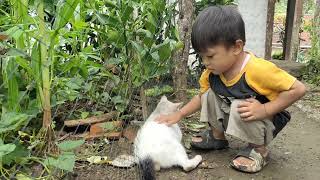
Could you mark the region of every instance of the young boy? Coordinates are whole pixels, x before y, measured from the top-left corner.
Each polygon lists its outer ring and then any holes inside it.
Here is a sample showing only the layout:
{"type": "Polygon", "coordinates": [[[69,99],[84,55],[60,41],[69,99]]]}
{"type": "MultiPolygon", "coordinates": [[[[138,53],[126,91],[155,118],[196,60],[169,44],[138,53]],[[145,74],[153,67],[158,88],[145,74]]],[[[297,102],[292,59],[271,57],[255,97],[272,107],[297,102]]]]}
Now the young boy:
{"type": "Polygon", "coordinates": [[[213,6],[205,9],[198,15],[193,26],[191,38],[193,48],[201,57],[206,68],[200,78],[200,94],[194,97],[182,108],[178,112],[168,115],[162,115],[156,120],[160,123],[164,123],[170,125],[177,123],[183,118],[195,112],[201,108],[201,112],[200,121],[208,122],[211,128],[192,140],[192,147],[200,149],[210,149],[214,150],[228,148],[228,142],[225,137],[224,132],[248,143],[248,147],[240,151],[231,162],[230,165],[238,170],[246,172],[259,172],[267,163],[267,157],[269,153],[266,147],[275,136],[285,125],[290,119],[290,115],[285,109],[303,96],[306,90],[304,85],[295,78],[268,61],[257,57],[252,53],[244,51],[245,40],[245,28],[243,20],[238,11],[233,6],[213,6]]]}

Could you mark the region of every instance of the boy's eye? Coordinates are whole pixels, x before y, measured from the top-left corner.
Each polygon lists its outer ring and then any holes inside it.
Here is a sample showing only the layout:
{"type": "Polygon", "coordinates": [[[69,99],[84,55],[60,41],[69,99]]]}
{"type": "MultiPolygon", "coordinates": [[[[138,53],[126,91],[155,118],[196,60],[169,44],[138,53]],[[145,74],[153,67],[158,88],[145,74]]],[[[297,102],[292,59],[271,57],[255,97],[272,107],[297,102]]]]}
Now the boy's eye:
{"type": "Polygon", "coordinates": [[[211,58],[210,59],[214,56],[207,56],[207,58],[211,58]]]}

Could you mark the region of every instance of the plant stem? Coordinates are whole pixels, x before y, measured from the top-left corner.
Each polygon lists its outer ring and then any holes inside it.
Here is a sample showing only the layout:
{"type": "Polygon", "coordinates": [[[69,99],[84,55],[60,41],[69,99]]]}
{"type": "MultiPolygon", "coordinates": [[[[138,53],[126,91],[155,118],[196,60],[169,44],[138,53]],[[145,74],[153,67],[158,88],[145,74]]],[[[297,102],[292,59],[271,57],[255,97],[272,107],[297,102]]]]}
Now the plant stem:
{"type": "Polygon", "coordinates": [[[47,35],[45,26],[44,15],[44,6],[43,1],[39,1],[39,2],[37,10],[38,16],[40,20],[39,23],[39,32],[40,36],[43,41],[40,45],[40,52],[42,81],[43,99],[42,105],[44,114],[43,115],[43,126],[44,128],[48,128],[50,127],[52,122],[51,117],[50,93],[50,71],[49,69],[50,65],[48,59],[48,54],[47,50],[48,44],[46,44],[48,36],[47,35]]]}

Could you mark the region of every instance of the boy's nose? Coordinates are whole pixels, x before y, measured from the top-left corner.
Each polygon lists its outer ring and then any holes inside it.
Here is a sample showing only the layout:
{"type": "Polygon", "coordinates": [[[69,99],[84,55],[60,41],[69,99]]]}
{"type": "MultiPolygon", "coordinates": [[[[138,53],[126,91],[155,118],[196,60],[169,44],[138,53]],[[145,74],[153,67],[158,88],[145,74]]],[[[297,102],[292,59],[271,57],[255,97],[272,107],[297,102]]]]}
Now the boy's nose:
{"type": "Polygon", "coordinates": [[[209,61],[205,60],[203,60],[203,64],[206,66],[209,66],[210,65],[209,61]]]}
{"type": "Polygon", "coordinates": [[[204,63],[204,66],[208,68],[209,68],[213,65],[209,63],[208,63],[204,63]]]}

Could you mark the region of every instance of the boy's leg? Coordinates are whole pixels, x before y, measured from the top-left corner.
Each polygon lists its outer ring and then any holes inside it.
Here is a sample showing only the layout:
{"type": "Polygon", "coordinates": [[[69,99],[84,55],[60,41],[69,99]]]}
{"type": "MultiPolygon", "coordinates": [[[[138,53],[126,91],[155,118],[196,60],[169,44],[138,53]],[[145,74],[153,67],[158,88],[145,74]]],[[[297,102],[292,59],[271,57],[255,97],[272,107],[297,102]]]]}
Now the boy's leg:
{"type": "Polygon", "coordinates": [[[263,120],[251,121],[243,121],[240,116],[237,109],[239,103],[240,103],[244,100],[239,100],[235,99],[232,103],[230,107],[230,112],[229,117],[228,126],[226,130],[226,133],[238,138],[244,141],[252,144],[261,145],[266,145],[270,143],[273,138],[273,134],[274,126],[272,122],[272,120],[267,119],[263,120]]]}
{"type": "MultiPolygon", "coordinates": [[[[230,110],[230,114],[227,128],[226,133],[238,138],[249,143],[249,145],[255,152],[260,153],[263,158],[266,158],[268,154],[268,149],[267,151],[266,145],[270,143],[273,138],[273,134],[274,126],[271,120],[268,119],[256,121],[251,121],[247,122],[242,120],[237,110],[238,104],[243,100],[234,100],[231,105],[230,110]]],[[[249,172],[255,172],[256,165],[257,161],[255,161],[247,157],[243,156],[239,156],[232,161],[233,165],[239,168],[245,169],[249,172]]],[[[262,164],[259,168],[262,168],[262,164]]]]}
{"type": "Polygon", "coordinates": [[[192,140],[192,144],[191,145],[196,148],[205,149],[222,149],[227,147],[228,143],[224,135],[225,128],[223,128],[227,126],[225,119],[226,119],[226,114],[221,108],[225,107],[225,109],[229,109],[229,108],[210,88],[208,91],[204,93],[201,97],[201,108],[200,121],[203,122],[208,122],[211,129],[201,133],[199,136],[193,138],[192,140]],[[217,146],[213,145],[215,144],[219,144],[217,146]],[[208,148],[211,146],[213,148],[208,148]]]}
{"type": "MultiPolygon", "coordinates": [[[[210,89],[207,93],[207,97],[205,98],[201,98],[205,101],[206,100],[207,107],[202,107],[201,110],[200,121],[202,122],[207,121],[212,131],[214,137],[218,139],[226,139],[224,133],[228,124],[228,115],[230,111],[230,109],[228,105],[217,95],[210,89]],[[209,116],[205,116],[206,113],[209,116]]],[[[202,103],[203,105],[206,103],[202,103]]]]}

